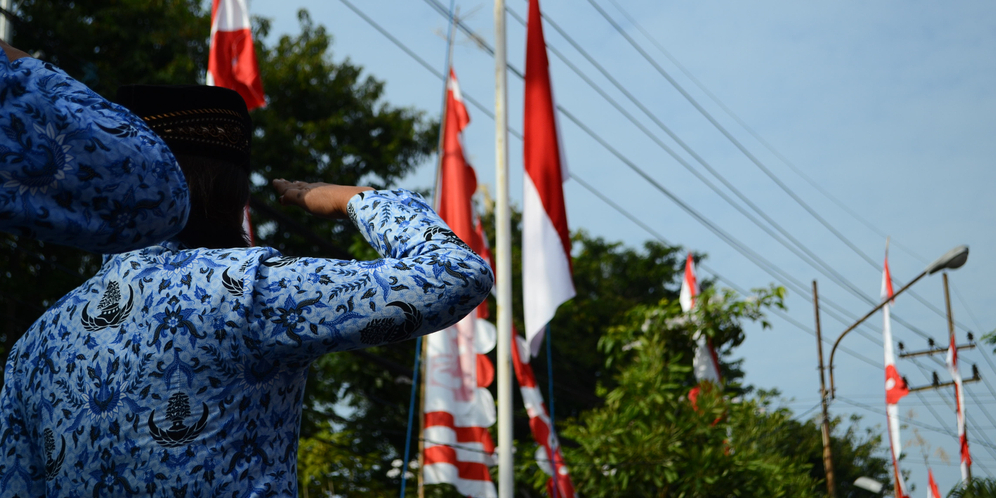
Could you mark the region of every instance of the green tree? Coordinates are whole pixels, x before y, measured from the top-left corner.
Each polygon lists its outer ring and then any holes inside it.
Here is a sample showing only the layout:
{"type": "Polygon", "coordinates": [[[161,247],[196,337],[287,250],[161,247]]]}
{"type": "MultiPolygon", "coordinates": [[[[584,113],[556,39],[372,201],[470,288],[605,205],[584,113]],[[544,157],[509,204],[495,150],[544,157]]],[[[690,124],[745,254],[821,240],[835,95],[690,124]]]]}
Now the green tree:
{"type": "MultiPolygon", "coordinates": [[[[737,300],[731,291],[701,293],[691,314],[682,314],[676,302],[665,300],[654,306],[637,306],[627,314],[627,322],[609,329],[600,341],[607,365],[616,367],[616,388],[600,390],[606,405],[585,412],[564,424],[563,435],[579,446],[565,449],[580,492],[587,496],[801,496],[813,493],[816,482],[809,477],[809,465],[773,450],[765,439],[787,414],[781,411],[765,412],[764,398],[729,403],[719,389],[703,389],[694,406],[686,396],[694,381],[689,360],[693,352],[692,334],[699,329],[722,351],[743,340],[742,321],[759,321],[765,326],[763,308],[782,305],[783,289],[774,288],[761,291],[751,299],[737,300]]],[[[738,375],[727,377],[728,384],[737,385],[738,375]]]]}
{"type": "MultiPolygon", "coordinates": [[[[624,322],[609,329],[603,336],[599,347],[613,373],[614,387],[599,386],[599,395],[605,399],[604,406],[591,409],[561,424],[566,456],[579,491],[586,496],[685,496],[689,497],[736,496],[805,496],[824,493],[820,432],[815,420],[796,421],[788,409],[777,406],[777,391],[753,391],[739,385],[743,372],[723,366],[727,389],[706,388],[693,405],[686,396],[695,381],[691,372],[692,334],[698,329],[711,338],[725,360],[743,339],[743,322],[756,321],[766,328],[763,309],[781,306],[783,289],[771,287],[743,300],[729,291],[708,290],[701,295],[693,312],[684,315],[675,301],[665,299],[656,305],[634,307],[624,322]]],[[[836,418],[837,435],[831,439],[838,478],[838,496],[864,496],[850,484],[861,475],[888,481],[886,461],[873,455],[880,445],[880,436],[859,429],[855,419],[842,431],[836,418]]],[[[534,485],[544,480],[536,473],[534,485]]]]}
{"type": "Polygon", "coordinates": [[[957,485],[947,496],[950,498],[996,498],[996,480],[992,479],[972,479],[970,482],[957,485]]]}

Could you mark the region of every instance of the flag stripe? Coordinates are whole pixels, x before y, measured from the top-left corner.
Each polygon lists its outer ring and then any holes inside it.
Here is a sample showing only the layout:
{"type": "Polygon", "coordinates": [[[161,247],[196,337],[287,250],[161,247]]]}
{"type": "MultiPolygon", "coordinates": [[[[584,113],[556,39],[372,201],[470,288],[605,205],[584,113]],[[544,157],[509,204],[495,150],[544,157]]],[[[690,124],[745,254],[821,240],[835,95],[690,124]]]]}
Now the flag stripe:
{"type": "Polygon", "coordinates": [[[438,445],[425,448],[425,465],[428,466],[441,463],[455,466],[458,470],[459,479],[486,481],[490,481],[490,474],[486,465],[482,463],[475,462],[461,461],[457,459],[457,453],[455,449],[447,446],[438,445]]]}
{"type": "Polygon", "coordinates": [[[441,426],[451,429],[454,433],[456,442],[464,443],[467,442],[477,442],[482,443],[484,449],[489,452],[493,452],[494,448],[493,442],[487,429],[483,427],[469,426],[471,427],[461,427],[457,426],[452,414],[447,412],[430,412],[425,414],[425,427],[428,428],[436,426],[441,426]]]}

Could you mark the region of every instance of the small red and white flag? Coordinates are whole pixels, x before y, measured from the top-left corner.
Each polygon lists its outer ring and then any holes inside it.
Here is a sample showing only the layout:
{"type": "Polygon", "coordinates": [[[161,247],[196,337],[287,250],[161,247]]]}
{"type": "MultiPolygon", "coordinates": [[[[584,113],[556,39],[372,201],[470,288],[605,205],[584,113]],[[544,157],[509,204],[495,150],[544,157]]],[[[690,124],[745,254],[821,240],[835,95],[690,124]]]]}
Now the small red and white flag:
{"type": "Polygon", "coordinates": [[[890,305],[894,294],[888,264],[888,257],[886,253],[881,292],[881,299],[889,299],[890,303],[883,306],[883,333],[887,414],[887,422],[892,462],[893,462],[896,498],[908,498],[908,488],[898,465],[898,458],[901,453],[900,424],[898,413],[898,401],[909,393],[908,387],[896,369],[891,328],[890,305]]]}
{"type": "Polygon", "coordinates": [[[539,445],[536,455],[537,462],[542,470],[552,477],[547,482],[548,494],[551,498],[574,498],[575,494],[569,471],[564,461],[556,434],[547,412],[541,392],[537,386],[534,374],[529,361],[530,359],[527,342],[513,329],[512,357],[514,370],[519,384],[523,402],[528,414],[530,427],[534,438],[539,445]]]}
{"type": "Polygon", "coordinates": [[[686,263],[682,283],[679,294],[679,301],[682,311],[687,313],[694,307],[696,298],[699,292],[699,288],[696,275],[694,269],[694,261],[691,252],[689,252],[686,259],[686,263]]]}
{"type": "Polygon", "coordinates": [[[927,498],[943,498],[934,479],[932,471],[929,467],[928,469],[928,485],[927,498]]]}
{"type": "Polygon", "coordinates": [[[951,334],[949,348],[946,359],[947,367],[954,383],[957,413],[957,424],[959,440],[960,454],[960,464],[962,479],[968,481],[970,469],[972,463],[967,436],[965,424],[963,383],[958,366],[958,357],[957,348],[954,335],[951,334]]]}
{"type": "Polygon", "coordinates": [[[252,40],[251,27],[248,10],[245,0],[212,0],[212,20],[208,66],[207,84],[233,89],[243,97],[249,110],[263,106],[265,102],[260,74],[252,40]]]}
{"type": "MultiPolygon", "coordinates": [[[[696,344],[693,359],[693,371],[698,384],[707,381],[712,382],[718,387],[722,382],[717,354],[712,346],[711,339],[697,330],[692,337],[696,344]]],[[[689,251],[679,295],[679,302],[683,312],[688,313],[695,305],[699,290],[692,254],[689,251]]],[[[694,407],[701,389],[698,385],[689,392],[688,396],[694,407]]]]}
{"type": "MultiPolygon", "coordinates": [[[[480,307],[477,313],[470,313],[454,326],[426,337],[427,344],[424,409],[424,484],[450,483],[463,495],[489,498],[498,496],[488,468],[495,463],[495,446],[487,428],[496,422],[495,401],[487,388],[494,379],[494,367],[486,355],[496,344],[497,334],[493,325],[478,317],[482,311],[480,307]]],[[[459,134],[470,121],[452,69],[447,84],[447,102],[443,128],[443,145],[436,199],[436,210],[458,237],[479,253],[487,252],[478,220],[474,214],[471,200],[477,188],[475,172],[465,159],[459,134]]]]}
{"type": "Polygon", "coordinates": [[[522,265],[525,332],[532,356],[538,354],[546,325],[553,317],[561,304],[575,296],[570,255],[571,245],[562,184],[568,177],[561,152],[547,58],[538,0],[530,0],[527,28],[527,44],[525,78],[525,115],[523,139],[525,175],[523,192],[522,243],[522,265]]]}
{"type": "MultiPolygon", "coordinates": [[[[224,87],[237,91],[244,100],[249,110],[263,106],[265,102],[260,74],[252,40],[248,9],[244,0],[212,0],[212,20],[208,66],[206,81],[208,85],[224,87]]],[[[244,208],[243,227],[251,247],[255,244],[248,203],[244,208]]]]}

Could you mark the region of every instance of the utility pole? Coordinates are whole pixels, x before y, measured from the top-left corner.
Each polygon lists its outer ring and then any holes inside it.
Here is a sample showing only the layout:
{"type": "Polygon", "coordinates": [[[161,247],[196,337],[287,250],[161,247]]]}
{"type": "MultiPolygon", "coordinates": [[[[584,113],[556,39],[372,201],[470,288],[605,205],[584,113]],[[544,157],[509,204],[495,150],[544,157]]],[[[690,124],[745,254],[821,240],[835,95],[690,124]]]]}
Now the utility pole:
{"type": "Polygon", "coordinates": [[[815,327],[818,350],[818,361],[820,376],[820,397],[822,408],[822,419],[821,426],[823,449],[823,461],[825,470],[828,494],[828,498],[836,498],[834,473],[832,461],[829,417],[828,413],[827,392],[825,382],[820,321],[817,282],[813,279],[813,297],[815,320],[815,327]]]}

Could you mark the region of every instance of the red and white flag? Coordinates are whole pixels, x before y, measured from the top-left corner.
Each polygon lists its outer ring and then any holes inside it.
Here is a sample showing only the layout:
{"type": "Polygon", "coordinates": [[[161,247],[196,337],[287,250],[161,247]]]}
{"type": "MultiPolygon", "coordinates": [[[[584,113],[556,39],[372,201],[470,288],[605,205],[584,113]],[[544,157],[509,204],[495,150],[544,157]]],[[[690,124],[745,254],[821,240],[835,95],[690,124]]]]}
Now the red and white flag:
{"type": "Polygon", "coordinates": [[[934,479],[932,471],[929,467],[928,469],[928,485],[927,498],[943,498],[934,479]]]}
{"type": "Polygon", "coordinates": [[[954,335],[951,334],[949,348],[946,361],[948,369],[954,383],[957,413],[957,422],[960,452],[960,464],[962,479],[966,482],[969,477],[969,473],[972,462],[970,453],[965,424],[963,383],[958,366],[958,359],[957,348],[954,335]]]}
{"type": "Polygon", "coordinates": [[[523,193],[522,276],[523,280],[525,332],[532,357],[538,353],[546,325],[553,317],[561,304],[575,296],[570,255],[571,244],[563,192],[563,183],[568,177],[561,152],[547,58],[538,0],[530,0],[527,28],[527,45],[525,79],[524,160],[525,172],[523,193]]]}
{"type": "Polygon", "coordinates": [[[265,105],[261,79],[252,39],[249,15],[245,0],[212,0],[212,20],[208,66],[207,84],[236,90],[244,99],[249,110],[265,105]]]}
{"type": "MultiPolygon", "coordinates": [[[[487,428],[496,422],[495,401],[487,388],[494,380],[494,368],[486,355],[495,347],[497,335],[493,325],[471,313],[455,325],[426,337],[427,344],[424,409],[424,454],[423,475],[425,484],[451,483],[462,494],[474,497],[498,497],[488,469],[495,461],[495,446],[487,428]]],[[[479,253],[487,251],[473,212],[471,199],[477,187],[475,172],[465,159],[459,134],[470,121],[461,97],[455,74],[452,70],[447,83],[447,102],[443,128],[443,145],[436,199],[436,210],[458,237],[479,253]]]]}
{"type": "Polygon", "coordinates": [[[900,427],[897,404],[901,398],[907,395],[909,391],[905,382],[896,369],[891,328],[890,307],[892,298],[894,294],[886,254],[881,291],[881,299],[890,299],[890,303],[883,306],[883,332],[887,418],[891,456],[893,462],[896,498],[908,498],[908,488],[898,465],[898,459],[901,452],[900,427]]]}
{"type": "Polygon", "coordinates": [[[519,384],[523,402],[528,414],[530,427],[534,438],[539,445],[536,455],[537,462],[542,470],[552,477],[547,482],[548,494],[551,498],[574,498],[575,494],[569,471],[564,461],[556,434],[547,412],[541,392],[537,386],[534,374],[529,362],[530,358],[527,342],[513,329],[514,343],[512,347],[513,366],[519,384]]]}
{"type": "MultiPolygon", "coordinates": [[[[207,85],[224,87],[237,91],[244,100],[249,111],[265,104],[261,80],[251,35],[251,26],[247,7],[244,0],[213,0],[208,69],[206,80],[207,85]]],[[[250,246],[254,245],[254,234],[251,224],[249,205],[244,207],[243,228],[248,238],[250,246]]]]}
{"type": "MultiPolygon", "coordinates": [[[[692,336],[696,344],[693,359],[693,371],[698,383],[708,380],[717,386],[721,385],[722,380],[719,367],[718,357],[712,345],[711,339],[698,331],[692,336]]],[[[694,267],[694,261],[690,251],[686,260],[685,270],[679,295],[679,302],[683,312],[688,312],[694,307],[699,290],[694,267]]],[[[694,406],[701,389],[700,386],[696,386],[687,394],[694,406]]]]}

